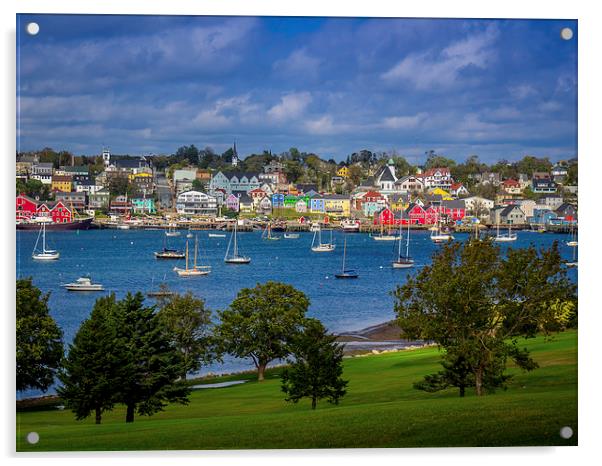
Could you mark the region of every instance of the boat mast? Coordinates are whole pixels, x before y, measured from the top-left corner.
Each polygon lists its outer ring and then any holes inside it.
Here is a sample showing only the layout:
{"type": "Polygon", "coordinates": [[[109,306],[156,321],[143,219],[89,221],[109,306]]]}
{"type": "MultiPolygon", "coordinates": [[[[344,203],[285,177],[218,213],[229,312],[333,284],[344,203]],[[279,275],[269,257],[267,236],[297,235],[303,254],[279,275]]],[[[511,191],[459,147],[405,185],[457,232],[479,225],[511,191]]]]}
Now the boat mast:
{"type": "Polygon", "coordinates": [[[198,236],[199,235],[195,236],[195,244],[194,261],[194,269],[198,268],[197,267],[197,263],[198,245],[198,236]]]}
{"type": "Polygon", "coordinates": [[[238,257],[237,238],[237,226],[238,220],[235,221],[234,230],[234,246],[233,257],[238,257]]]}
{"type": "Polygon", "coordinates": [[[345,236],[344,245],[344,251],[343,258],[342,269],[342,273],[346,272],[345,271],[345,267],[346,253],[346,245],[347,239],[345,236]]]}
{"type": "Polygon", "coordinates": [[[42,252],[45,253],[46,253],[46,244],[45,227],[45,223],[42,223],[43,242],[43,248],[42,252]]]}
{"type": "Polygon", "coordinates": [[[186,270],[188,270],[188,264],[189,250],[188,239],[186,242],[186,246],[185,265],[186,270]]]}

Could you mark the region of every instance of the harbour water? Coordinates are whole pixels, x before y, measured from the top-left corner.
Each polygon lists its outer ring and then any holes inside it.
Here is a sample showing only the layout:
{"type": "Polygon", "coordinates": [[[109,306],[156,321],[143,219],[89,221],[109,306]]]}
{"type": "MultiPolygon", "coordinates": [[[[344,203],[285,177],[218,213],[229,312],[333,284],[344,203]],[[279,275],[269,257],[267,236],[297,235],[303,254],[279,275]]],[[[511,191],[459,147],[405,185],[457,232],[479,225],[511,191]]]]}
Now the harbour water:
{"type": "MultiPolygon", "coordinates": [[[[416,261],[415,269],[394,269],[390,266],[398,247],[397,241],[375,241],[366,234],[346,234],[336,231],[332,233],[336,246],[335,252],[317,253],[310,251],[313,233],[300,233],[299,239],[281,239],[277,241],[262,240],[260,231],[239,234],[239,246],[242,254],[250,256],[253,261],[248,265],[227,265],[223,261],[230,233],[224,238],[210,238],[207,231],[194,232],[198,237],[201,262],[212,266],[212,273],[201,277],[179,278],[173,270],[174,266],[183,266],[183,261],[156,260],[153,253],[163,248],[164,232],[157,230],[91,230],[47,233],[50,248],[59,250],[61,255],[59,261],[37,262],[30,257],[38,232],[17,231],[17,278],[32,277],[34,284],[44,292],[50,292],[49,305],[52,315],[63,330],[66,344],[71,342],[81,322],[88,317],[97,298],[112,291],[121,299],[128,291],[145,293],[158,287],[164,281],[173,290],[179,292],[190,291],[204,299],[207,307],[213,311],[226,308],[240,289],[272,280],[288,283],[306,293],[311,302],[308,316],[318,318],[333,332],[359,330],[394,318],[392,292],[396,286],[404,283],[408,273],[414,273],[430,261],[431,256],[440,246],[433,244],[427,231],[411,232],[410,253],[416,261]],[[70,292],[59,286],[88,274],[94,282],[104,284],[105,292],[70,292]],[[341,268],[344,236],[347,238],[347,267],[359,271],[359,278],[354,280],[338,280],[333,277],[341,268]]],[[[501,244],[501,249],[526,247],[530,244],[545,248],[558,241],[564,259],[571,260],[573,251],[566,244],[568,235],[521,231],[516,242],[501,244]]],[[[228,358],[223,363],[204,368],[202,372],[229,372],[253,368],[251,361],[228,358]]],[[[183,230],[180,237],[168,238],[169,246],[184,250],[187,232],[183,230]]],[[[454,233],[456,241],[466,241],[469,233],[454,233]]],[[[39,391],[21,392],[20,397],[37,396],[39,391]]],[[[577,282],[577,268],[569,270],[570,277],[577,282]]],[[[329,233],[323,233],[323,242],[329,238],[329,233]]],[[[149,305],[154,304],[153,298],[147,298],[149,305]]],[[[192,252],[194,239],[189,239],[192,252]]]]}

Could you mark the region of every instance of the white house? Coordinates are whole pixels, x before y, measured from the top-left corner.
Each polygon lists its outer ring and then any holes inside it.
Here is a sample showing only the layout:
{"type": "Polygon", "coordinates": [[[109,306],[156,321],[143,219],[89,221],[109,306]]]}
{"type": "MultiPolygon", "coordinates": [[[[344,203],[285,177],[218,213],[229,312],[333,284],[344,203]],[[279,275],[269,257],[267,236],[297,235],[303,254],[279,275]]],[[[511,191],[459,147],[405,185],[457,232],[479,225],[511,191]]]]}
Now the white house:
{"type": "Polygon", "coordinates": [[[394,183],[395,191],[402,193],[420,192],[424,191],[424,181],[419,177],[412,175],[408,175],[400,178],[394,183]]]}
{"type": "Polygon", "coordinates": [[[188,191],[180,194],[177,198],[176,209],[179,214],[198,215],[217,215],[217,199],[214,197],[198,191],[188,191]]]}
{"type": "Polygon", "coordinates": [[[453,179],[449,168],[441,167],[443,168],[432,168],[425,171],[421,176],[423,180],[425,189],[436,188],[440,188],[449,191],[453,182],[453,179]]]}
{"type": "Polygon", "coordinates": [[[473,213],[473,216],[475,211],[482,211],[487,210],[487,211],[491,210],[494,206],[494,201],[478,196],[472,196],[462,199],[464,200],[467,212],[473,213]]]}

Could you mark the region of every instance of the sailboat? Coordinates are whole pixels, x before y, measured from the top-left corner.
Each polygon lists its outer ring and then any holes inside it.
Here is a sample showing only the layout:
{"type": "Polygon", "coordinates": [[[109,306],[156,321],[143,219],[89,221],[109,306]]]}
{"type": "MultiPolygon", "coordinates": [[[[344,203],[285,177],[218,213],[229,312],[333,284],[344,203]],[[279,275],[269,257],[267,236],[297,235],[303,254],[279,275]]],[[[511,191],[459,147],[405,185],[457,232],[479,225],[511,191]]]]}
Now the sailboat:
{"type": "Polygon", "coordinates": [[[186,236],[186,238],[189,238],[190,239],[194,237],[194,236],[191,230],[190,231],[190,227],[186,236]]]}
{"type": "Polygon", "coordinates": [[[334,250],[335,246],[332,241],[332,230],[330,230],[330,243],[322,243],[321,232],[321,228],[314,233],[312,241],[311,250],[314,252],[330,252],[334,250]],[[316,245],[316,237],[318,237],[318,241],[316,245]]]}
{"type": "Polygon", "coordinates": [[[576,244],[573,248],[572,261],[566,263],[567,267],[576,267],[578,266],[577,255],[577,247],[576,244]]]}
{"type": "Polygon", "coordinates": [[[346,246],[347,238],[345,238],[344,245],[343,257],[341,273],[335,274],[335,278],[342,279],[358,278],[359,276],[358,274],[355,270],[351,269],[347,269],[345,268],[346,256],[346,246]]]}
{"type": "Polygon", "coordinates": [[[272,236],[272,230],[271,223],[268,223],[262,234],[262,239],[269,240],[279,240],[282,238],[279,236],[272,236]]]}
{"type": "Polygon", "coordinates": [[[227,249],[226,254],[224,258],[224,262],[228,264],[247,264],[251,262],[251,258],[246,256],[239,255],[237,236],[237,227],[238,221],[236,221],[234,225],[234,231],[230,238],[227,249]],[[232,242],[234,242],[233,246],[232,255],[229,255],[232,242]]]}
{"type": "Polygon", "coordinates": [[[378,236],[373,236],[372,238],[377,241],[395,241],[401,239],[401,236],[391,235],[389,234],[385,235],[384,232],[384,227],[381,223],[381,228],[380,235],[378,236]]]}
{"type": "Polygon", "coordinates": [[[156,251],[154,254],[156,259],[180,259],[185,258],[185,254],[175,249],[171,249],[167,247],[167,243],[166,236],[164,236],[164,242],[162,251],[156,251]]]}
{"type": "Polygon", "coordinates": [[[571,222],[570,233],[570,238],[568,242],[567,243],[568,246],[572,247],[576,247],[578,244],[576,232],[574,228],[574,224],[572,223],[571,222]]]}
{"type": "MultiPolygon", "coordinates": [[[[157,298],[163,298],[171,296],[175,294],[174,292],[169,289],[169,287],[165,281],[167,275],[164,275],[163,280],[158,289],[152,289],[146,293],[147,296],[157,298]]],[[[151,289],[154,282],[154,277],[151,284],[151,289]]]]}
{"type": "Polygon", "coordinates": [[[184,277],[197,276],[206,275],[211,272],[211,266],[201,266],[197,265],[198,247],[198,238],[199,237],[195,238],[194,257],[193,267],[189,269],[189,250],[188,241],[186,241],[185,266],[185,270],[177,267],[173,269],[179,276],[184,277]]]}
{"type": "MultiPolygon", "coordinates": [[[[399,241],[399,245],[398,249],[397,258],[392,264],[393,268],[410,268],[414,266],[414,260],[409,254],[410,232],[410,223],[408,219],[408,227],[406,241],[406,250],[405,255],[402,255],[401,246],[401,241],[399,241]]],[[[400,222],[400,227],[399,232],[400,238],[402,233],[402,222],[400,222]]]]}
{"type": "Polygon", "coordinates": [[[46,261],[51,260],[55,260],[59,259],[60,255],[59,251],[48,249],[46,247],[46,223],[45,221],[41,223],[41,227],[32,254],[32,258],[35,260],[41,260],[46,261]],[[42,237],[42,249],[38,251],[38,245],[40,238],[40,234],[42,237]]]}
{"type": "Polygon", "coordinates": [[[441,224],[438,212],[437,214],[436,222],[436,226],[431,231],[430,239],[437,244],[446,242],[450,240],[455,238],[450,234],[441,230],[441,224]]]}
{"type": "Polygon", "coordinates": [[[167,230],[165,233],[165,235],[171,237],[173,237],[180,236],[180,232],[174,228],[177,226],[174,224],[169,224],[168,232],[167,230]]]}
{"type": "Polygon", "coordinates": [[[495,238],[494,239],[495,242],[509,242],[516,241],[517,239],[517,234],[512,234],[511,231],[511,227],[512,226],[508,225],[508,233],[506,234],[500,234],[500,218],[498,215],[497,229],[497,233],[495,238]]]}

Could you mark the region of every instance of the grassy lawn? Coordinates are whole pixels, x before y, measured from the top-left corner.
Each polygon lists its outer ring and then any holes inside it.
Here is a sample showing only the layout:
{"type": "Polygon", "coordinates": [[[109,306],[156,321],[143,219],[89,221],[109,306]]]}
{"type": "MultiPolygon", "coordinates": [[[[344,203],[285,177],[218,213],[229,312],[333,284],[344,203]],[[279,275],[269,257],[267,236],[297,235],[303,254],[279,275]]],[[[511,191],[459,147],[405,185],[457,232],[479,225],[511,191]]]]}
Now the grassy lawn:
{"type": "Polygon", "coordinates": [[[347,395],[337,407],[322,401],[313,412],[307,399],[296,405],[284,402],[277,371],[269,372],[266,382],[258,383],[253,380],[239,386],[194,391],[189,405],[171,405],[163,412],[150,417],[137,417],[133,424],[125,424],[125,410],[121,406],[103,416],[103,423],[95,426],[93,419],[77,422],[70,411],[44,410],[17,413],[17,451],[199,449],[388,447],[577,445],[577,331],[570,331],[555,336],[551,343],[539,338],[525,341],[524,345],[530,349],[540,368],[530,373],[510,369],[515,376],[507,389],[479,398],[470,391],[463,400],[452,390],[430,394],[413,389],[411,384],[439,368],[437,349],[431,348],[346,359],[344,377],[350,381],[347,395]],[[571,426],[576,435],[566,441],[558,435],[562,426],[571,426]],[[31,431],[39,432],[40,442],[29,446],[24,437],[31,431]]]}

